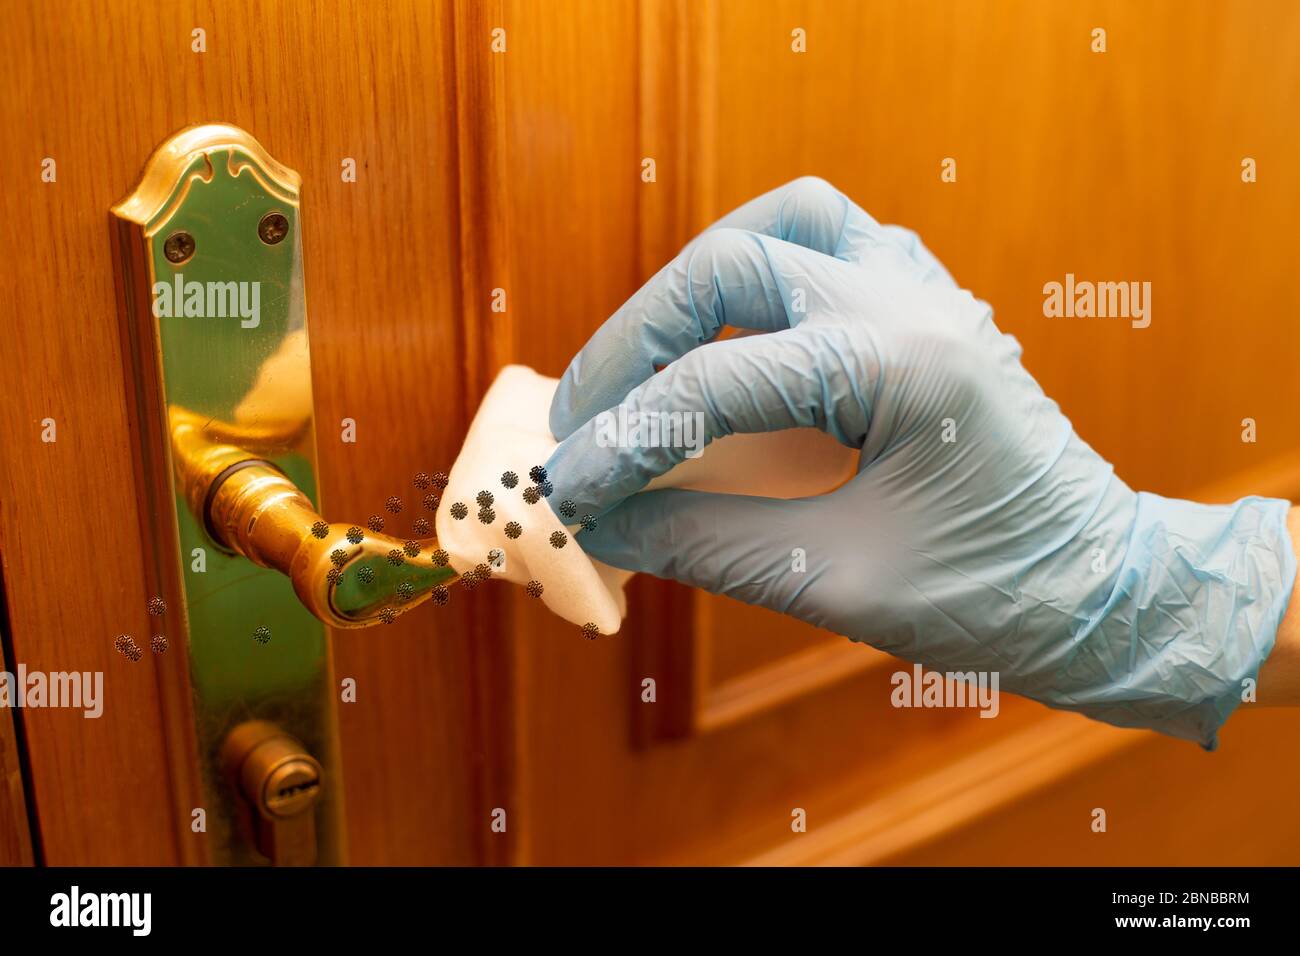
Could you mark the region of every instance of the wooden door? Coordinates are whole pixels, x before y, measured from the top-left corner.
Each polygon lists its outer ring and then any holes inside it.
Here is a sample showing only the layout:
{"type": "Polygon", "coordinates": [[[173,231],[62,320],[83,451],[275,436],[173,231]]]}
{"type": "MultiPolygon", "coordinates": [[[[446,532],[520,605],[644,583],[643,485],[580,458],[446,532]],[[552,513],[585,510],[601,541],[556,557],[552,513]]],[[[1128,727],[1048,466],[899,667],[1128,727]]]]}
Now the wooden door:
{"type": "MultiPolygon", "coordinates": [[[[99,721],[55,710],[2,713],[0,849],[8,863],[204,863],[205,849],[186,824],[195,797],[183,754],[168,748],[164,700],[187,682],[171,658],[127,664],[112,649],[114,634],[147,629],[110,249],[106,209],[129,190],[153,146],[184,125],[217,119],[244,127],[303,177],[304,251],[318,420],[358,422],[356,444],[319,443],[323,507],[329,516],[366,515],[419,471],[449,466],[476,403],[499,366],[516,360],[557,375],[592,330],[696,230],[748,197],[802,174],[824,175],[881,219],[909,224],[1025,345],[1027,364],[1084,434],[1133,486],[1180,495],[1300,494],[1300,419],[1288,394],[1297,300],[1285,256],[1300,189],[1285,176],[1300,148],[1290,125],[1300,19],[1286,4],[1190,13],[1179,5],[895,4],[657,0],[402,0],[396,3],[79,5],[54,18],[36,0],[17,0],[0,38],[14,89],[0,103],[5,312],[0,541],[8,618],[7,665],[105,672],[107,708],[99,721]],[[1068,271],[1151,278],[1161,312],[1147,331],[1043,324],[1041,284],[1068,271]],[[1259,442],[1240,442],[1241,418],[1260,421],[1259,442]],[[1259,182],[1241,183],[1244,156],[1259,159],[1259,182]],[[1088,49],[1093,27],[1109,31],[1105,55],[1088,49]],[[957,159],[957,182],[940,182],[943,158],[957,159]],[[489,307],[496,288],[508,292],[504,315],[489,307]],[[41,441],[45,419],[57,422],[57,442],[41,441]],[[805,30],[806,53],[790,49],[794,29],[805,30]]],[[[596,643],[496,584],[375,631],[334,634],[335,676],[357,679],[357,702],[338,706],[351,863],[959,862],[1297,863],[1300,835],[1287,812],[1300,772],[1270,758],[1300,731],[1296,715],[1262,711],[1233,717],[1218,754],[1007,699],[996,721],[954,711],[895,711],[887,701],[897,660],[762,611],[651,580],[634,581],[624,634],[596,643]],[[1090,810],[1107,807],[1112,832],[1092,834],[1090,810]],[[657,701],[642,701],[643,678],[656,679],[657,701]],[[807,812],[807,833],[791,830],[794,810],[807,812]]]]}

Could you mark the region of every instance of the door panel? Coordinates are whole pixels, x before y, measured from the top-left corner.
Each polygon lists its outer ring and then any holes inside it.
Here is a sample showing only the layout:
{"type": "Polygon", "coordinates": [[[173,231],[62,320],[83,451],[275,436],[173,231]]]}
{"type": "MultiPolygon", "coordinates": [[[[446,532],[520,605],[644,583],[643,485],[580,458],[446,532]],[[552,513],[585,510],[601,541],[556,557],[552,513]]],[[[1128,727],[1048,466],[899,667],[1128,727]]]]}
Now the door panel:
{"type": "MultiPolygon", "coordinates": [[[[505,5],[512,36],[528,35],[530,48],[507,59],[509,176],[516,221],[553,221],[557,194],[573,204],[559,244],[551,234],[515,232],[515,280],[521,293],[544,286],[518,321],[545,334],[521,337],[516,356],[556,375],[590,332],[701,227],[747,199],[803,174],[823,175],[883,220],[913,226],[963,283],[996,305],[1001,326],[1025,343],[1027,364],[1089,439],[1134,487],[1217,500],[1249,493],[1300,494],[1293,461],[1300,419],[1283,392],[1299,342],[1282,317],[1296,308],[1297,291],[1280,287],[1276,266],[1300,193],[1286,177],[1273,177],[1268,192],[1242,192],[1240,157],[1264,154],[1287,169],[1300,143],[1269,118],[1286,111],[1297,65],[1281,51],[1261,64],[1254,56],[1269,35],[1295,36],[1300,20],[1283,5],[1263,5],[1230,23],[1177,6],[995,4],[693,3],[641,2],[634,30],[619,18],[617,4],[505,5]],[[1053,326],[1041,317],[1043,283],[1066,273],[1152,280],[1158,314],[1144,331],[1088,322],[1053,326]],[[1269,441],[1243,445],[1240,418],[1267,415],[1269,441]],[[1090,30],[1105,24],[1112,49],[1104,60],[1089,53],[1090,30]],[[958,183],[940,182],[940,160],[958,158],[958,183]],[[790,52],[792,28],[807,30],[808,54],[790,52]],[[639,178],[644,157],[656,159],[656,182],[639,178]],[[639,84],[634,105],[625,80],[635,60],[639,84]],[[563,66],[596,55],[600,70],[563,66]],[[1248,105],[1223,91],[1250,87],[1248,105]]],[[[998,719],[889,708],[895,659],[757,609],[648,580],[631,585],[631,618],[617,643],[585,648],[567,627],[528,613],[522,620],[524,798],[529,810],[529,862],[942,861],[942,850],[912,851],[944,833],[966,841],[953,862],[1012,862],[1034,846],[1054,862],[1151,860],[1175,840],[1175,824],[1147,818],[1101,850],[1063,833],[1062,781],[1103,760],[1107,769],[1091,798],[1131,808],[1147,759],[1167,761],[1176,778],[1166,789],[1187,813],[1218,797],[1223,762],[1154,736],[1122,732],[1008,699],[998,719]],[[979,837],[985,816],[1029,804],[1019,842],[979,837]],[[820,836],[790,832],[793,807],[804,807],[820,836]],[[658,702],[641,702],[642,677],[657,678],[658,702]]],[[[1223,737],[1248,765],[1300,729],[1296,715],[1274,712],[1232,725],[1223,737]]],[[[1273,797],[1236,788],[1239,818],[1269,819],[1276,858],[1300,859],[1300,829],[1280,822],[1273,797]]],[[[1234,834],[1218,829],[1197,860],[1239,860],[1234,834]]]]}
{"type": "MultiPolygon", "coordinates": [[[[4,284],[5,310],[13,318],[3,346],[10,377],[0,429],[8,449],[3,474],[3,552],[15,651],[32,669],[104,671],[107,706],[99,721],[56,710],[23,712],[46,863],[171,863],[202,860],[201,839],[189,831],[193,793],[173,794],[183,773],[164,746],[161,688],[186,686],[174,655],[130,663],[112,651],[114,635],[150,633],[139,551],[106,209],[129,191],[154,146],[182,126],[219,119],[244,127],[304,178],[304,253],[313,356],[323,512],[363,520],[394,494],[407,496],[406,522],[416,514],[412,475],[450,466],[482,382],[471,374],[460,230],[462,136],[455,73],[454,31],[469,12],[425,3],[335,4],[327,15],[310,15],[300,3],[262,4],[74,5],[55,18],[39,3],[10,4],[0,49],[16,70],[17,89],[0,106],[5,142],[4,236],[18,282],[4,284]],[[41,444],[41,420],[58,422],[57,443],[41,444]],[[57,161],[57,182],[41,182],[41,161],[57,161]],[[356,443],[340,440],[344,418],[356,421],[356,443]],[[206,30],[207,52],[191,52],[195,28],[206,30]],[[356,182],[342,180],[343,160],[356,160],[356,182]],[[60,63],[65,81],[35,67],[60,63]],[[68,580],[69,559],[88,571],[68,580]]],[[[335,676],[357,680],[357,703],[338,706],[347,804],[368,809],[348,816],[354,863],[481,860],[488,830],[465,825],[480,812],[476,794],[486,765],[473,741],[485,730],[474,683],[481,671],[472,635],[491,618],[463,601],[432,615],[411,615],[382,630],[334,635],[335,676]]],[[[461,58],[468,75],[482,72],[461,58]]]]}

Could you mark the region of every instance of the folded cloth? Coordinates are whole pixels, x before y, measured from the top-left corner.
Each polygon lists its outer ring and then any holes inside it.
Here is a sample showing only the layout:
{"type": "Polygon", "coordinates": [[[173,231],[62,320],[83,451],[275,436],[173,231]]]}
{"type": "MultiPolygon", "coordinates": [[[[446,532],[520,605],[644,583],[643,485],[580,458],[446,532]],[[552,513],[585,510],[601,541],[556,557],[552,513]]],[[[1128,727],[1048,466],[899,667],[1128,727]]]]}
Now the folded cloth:
{"type": "MultiPolygon", "coordinates": [[[[463,575],[481,565],[489,565],[493,577],[521,584],[536,582],[542,586],[541,600],[557,615],[581,627],[592,623],[601,634],[617,633],[627,609],[623,586],[631,574],[590,559],[581,549],[581,514],[566,526],[543,494],[550,487],[529,474],[544,465],[558,444],[548,428],[549,409],[558,381],[516,364],[503,368],[484,398],[453,467],[436,516],[437,536],[454,569],[463,575]],[[526,494],[529,488],[540,488],[537,495],[526,494]]],[[[771,433],[727,436],[708,445],[698,457],[689,458],[648,486],[647,490],[669,487],[777,498],[807,497],[831,491],[855,475],[858,454],[817,429],[794,429],[771,433]]],[[[627,436],[612,415],[608,434],[613,441],[627,436]]]]}

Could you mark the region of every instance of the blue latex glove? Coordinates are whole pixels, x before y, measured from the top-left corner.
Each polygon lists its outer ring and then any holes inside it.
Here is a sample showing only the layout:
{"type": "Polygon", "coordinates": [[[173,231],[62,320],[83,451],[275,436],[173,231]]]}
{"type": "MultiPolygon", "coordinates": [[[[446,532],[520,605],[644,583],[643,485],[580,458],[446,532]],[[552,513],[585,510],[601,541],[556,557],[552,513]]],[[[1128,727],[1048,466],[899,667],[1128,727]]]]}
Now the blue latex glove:
{"type": "Polygon", "coordinates": [[[809,177],[755,199],[695,239],[600,328],[567,369],[551,409],[551,428],[562,441],[548,465],[556,503],[568,497],[600,521],[578,539],[590,555],[611,565],[673,579],[786,613],[937,670],[998,672],[1001,688],[1117,725],[1151,728],[1214,748],[1216,733],[1271,650],[1297,569],[1286,525],[1287,501],[1251,497],[1228,506],[1210,506],[1133,492],[1082,439],[1021,364],[1019,342],[996,329],[990,307],[959,288],[912,232],[879,224],[826,182],[809,177]],[[593,415],[621,404],[630,412],[703,412],[707,438],[814,425],[861,452],[857,477],[830,494],[793,501],[674,490],[635,493],[683,459],[686,449],[600,447],[593,415]],[[724,325],[768,333],[714,341],[724,325]],[[806,550],[806,573],[791,569],[795,548],[806,550]]]}

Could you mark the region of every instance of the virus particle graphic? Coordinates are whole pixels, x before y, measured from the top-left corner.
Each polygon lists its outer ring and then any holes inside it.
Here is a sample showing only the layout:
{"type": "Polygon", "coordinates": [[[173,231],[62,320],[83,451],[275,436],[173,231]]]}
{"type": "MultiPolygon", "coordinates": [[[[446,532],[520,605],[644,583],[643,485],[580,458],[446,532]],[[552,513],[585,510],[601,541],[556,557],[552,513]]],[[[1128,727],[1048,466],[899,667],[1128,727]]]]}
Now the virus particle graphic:
{"type": "Polygon", "coordinates": [[[436,511],[440,503],[440,499],[438,495],[430,492],[423,497],[423,504],[426,509],[430,511],[436,511]]]}
{"type": "Polygon", "coordinates": [[[329,526],[325,521],[321,520],[315,522],[310,529],[313,536],[319,539],[323,539],[328,536],[329,526]]]}
{"type": "Polygon", "coordinates": [[[417,534],[428,535],[430,531],[430,525],[428,519],[423,517],[419,517],[413,523],[413,529],[417,534]]]}
{"type": "Polygon", "coordinates": [[[445,567],[449,562],[449,554],[444,550],[439,548],[434,550],[431,556],[435,565],[439,567],[445,567]]]}
{"type": "Polygon", "coordinates": [[[404,581],[399,583],[395,590],[399,601],[405,602],[410,600],[414,594],[414,588],[412,584],[404,581]]]}
{"type": "Polygon", "coordinates": [[[434,605],[439,606],[445,606],[449,600],[449,590],[444,586],[439,585],[434,587],[431,592],[431,600],[434,605]]]}
{"type": "Polygon", "coordinates": [[[547,480],[547,470],[543,467],[539,465],[532,467],[529,471],[529,477],[535,482],[539,484],[547,480]]]}
{"type": "Polygon", "coordinates": [[[479,578],[476,571],[471,570],[465,574],[460,578],[460,582],[463,588],[468,591],[474,590],[479,582],[479,578]]]}
{"type": "Polygon", "coordinates": [[[558,510],[561,515],[566,518],[574,518],[577,509],[576,504],[570,499],[566,499],[561,502],[558,510]]]}
{"type": "Polygon", "coordinates": [[[271,633],[270,628],[264,625],[259,625],[253,633],[254,640],[263,645],[267,644],[271,638],[271,633]]]}
{"type": "Polygon", "coordinates": [[[347,560],[348,555],[346,551],[342,549],[336,549],[331,552],[330,557],[331,562],[337,567],[341,567],[347,560]]]}
{"type": "Polygon", "coordinates": [[[134,662],[138,661],[144,654],[130,635],[120,635],[115,639],[114,646],[116,650],[128,659],[134,662]]]}
{"type": "Polygon", "coordinates": [[[336,585],[341,581],[343,572],[339,567],[331,567],[326,575],[327,584],[336,585]]]}
{"type": "Polygon", "coordinates": [[[550,534],[549,541],[553,548],[558,549],[564,548],[567,543],[567,534],[557,531],[550,534]]]}
{"type": "Polygon", "coordinates": [[[512,489],[516,487],[519,481],[518,475],[512,471],[505,471],[501,477],[501,482],[504,487],[508,489],[512,489]]]}
{"type": "Polygon", "coordinates": [[[447,486],[449,481],[448,476],[442,472],[437,472],[431,478],[433,486],[440,490],[444,490],[447,486]]]}
{"type": "Polygon", "coordinates": [[[394,566],[401,566],[404,562],[403,552],[397,549],[393,549],[388,552],[387,557],[388,562],[394,566]]]}
{"type": "Polygon", "coordinates": [[[167,652],[169,644],[166,636],[162,634],[154,634],[151,640],[151,650],[156,654],[161,654],[167,652]]]}
{"type": "Polygon", "coordinates": [[[594,640],[599,636],[600,632],[596,624],[589,622],[582,626],[582,635],[588,640],[594,640]]]}
{"type": "Polygon", "coordinates": [[[585,514],[581,520],[580,524],[583,531],[589,532],[594,531],[597,525],[596,518],[590,514],[585,514]]]}
{"type": "Polygon", "coordinates": [[[536,486],[531,486],[523,492],[523,498],[525,502],[531,505],[536,503],[541,499],[541,494],[536,486]]]}
{"type": "Polygon", "coordinates": [[[390,513],[395,515],[401,512],[403,505],[401,499],[397,496],[390,496],[385,503],[385,507],[390,513]]]}
{"type": "Polygon", "coordinates": [[[403,549],[406,555],[413,558],[418,556],[421,551],[421,546],[416,540],[408,540],[403,544],[403,549]]]}
{"type": "Polygon", "coordinates": [[[346,537],[349,542],[355,545],[359,544],[364,540],[364,535],[361,529],[356,526],[351,526],[346,533],[346,537]]]}
{"type": "Polygon", "coordinates": [[[480,581],[488,580],[491,576],[491,569],[487,564],[481,563],[474,568],[474,573],[480,581]]]}
{"type": "Polygon", "coordinates": [[[385,524],[384,518],[377,514],[369,517],[367,524],[368,528],[373,532],[378,533],[383,531],[385,524]]]}
{"type": "Polygon", "coordinates": [[[513,540],[519,538],[521,535],[523,530],[520,524],[514,521],[507,523],[504,530],[507,537],[513,540]]]}
{"type": "Polygon", "coordinates": [[[143,652],[141,648],[133,642],[124,653],[132,662],[137,662],[143,657],[143,652]]]}
{"type": "Polygon", "coordinates": [[[390,624],[394,622],[397,616],[397,612],[391,607],[383,607],[379,614],[380,620],[385,624],[390,624]]]}
{"type": "Polygon", "coordinates": [[[491,524],[495,519],[496,515],[494,510],[489,507],[482,507],[478,513],[478,520],[484,524],[491,524]]]}
{"type": "Polygon", "coordinates": [[[428,474],[421,471],[416,474],[413,479],[413,483],[415,487],[421,490],[427,489],[430,485],[432,480],[428,474]]]}
{"type": "Polygon", "coordinates": [[[365,566],[358,569],[357,574],[359,580],[364,584],[369,584],[373,582],[374,578],[374,571],[372,567],[365,566]]]}
{"type": "Polygon", "coordinates": [[[488,508],[493,504],[495,499],[491,492],[484,490],[476,494],[476,503],[482,508],[488,508]]]}
{"type": "Polygon", "coordinates": [[[495,571],[501,570],[505,564],[505,553],[500,549],[494,548],[488,552],[487,561],[490,570],[495,571]]]}
{"type": "Polygon", "coordinates": [[[548,497],[552,494],[554,489],[552,483],[546,480],[542,480],[537,486],[538,492],[544,497],[548,497]]]}
{"type": "Polygon", "coordinates": [[[543,595],[544,588],[542,584],[535,580],[530,580],[527,584],[525,589],[527,594],[531,597],[535,598],[539,598],[543,595]]]}
{"type": "Polygon", "coordinates": [[[159,597],[152,597],[148,602],[147,608],[150,615],[155,616],[161,616],[166,610],[166,603],[159,597]]]}
{"type": "Polygon", "coordinates": [[[462,502],[455,502],[451,507],[450,512],[453,518],[457,520],[463,520],[468,514],[468,507],[462,502]]]}

